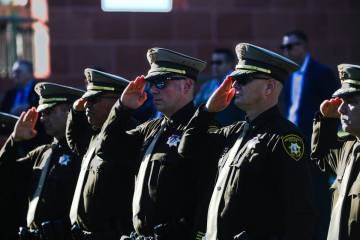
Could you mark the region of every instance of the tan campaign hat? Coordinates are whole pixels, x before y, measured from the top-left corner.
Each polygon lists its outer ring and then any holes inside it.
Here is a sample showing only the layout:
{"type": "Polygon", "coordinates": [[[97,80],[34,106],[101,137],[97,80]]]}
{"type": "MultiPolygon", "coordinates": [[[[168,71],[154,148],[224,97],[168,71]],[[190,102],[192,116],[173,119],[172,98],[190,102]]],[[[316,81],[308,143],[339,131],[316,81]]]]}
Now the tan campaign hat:
{"type": "Polygon", "coordinates": [[[130,81],[122,77],[90,68],[87,68],[84,70],[84,74],[88,83],[86,93],[81,97],[87,99],[88,98],[100,95],[101,94],[109,92],[111,93],[120,94],[126,87],[130,81]]]}
{"type": "Polygon", "coordinates": [[[147,53],[147,59],[150,65],[150,69],[145,77],[146,80],[150,80],[160,76],[166,75],[167,76],[173,75],[180,76],[185,76],[195,80],[197,79],[199,73],[204,70],[206,66],[206,62],[196,58],[164,48],[150,48],[147,53]]]}
{"type": "Polygon", "coordinates": [[[248,43],[240,43],[236,46],[235,50],[239,61],[234,70],[230,75],[236,77],[245,74],[260,73],[267,74],[273,77],[273,78],[282,82],[286,81],[291,73],[298,70],[299,66],[294,62],[287,58],[271,51],[248,43]]]}
{"type": "Polygon", "coordinates": [[[54,106],[61,103],[71,103],[78,99],[79,98],[84,94],[84,91],[79,89],[63,85],[47,82],[39,82],[34,86],[35,91],[39,96],[40,97],[39,102],[37,109],[38,112],[41,112],[54,106]]]}
{"type": "Polygon", "coordinates": [[[347,95],[357,94],[360,93],[360,67],[359,65],[347,64],[339,64],[338,67],[339,77],[341,81],[341,86],[338,90],[337,89],[333,95],[333,97],[341,97],[347,95]]]}

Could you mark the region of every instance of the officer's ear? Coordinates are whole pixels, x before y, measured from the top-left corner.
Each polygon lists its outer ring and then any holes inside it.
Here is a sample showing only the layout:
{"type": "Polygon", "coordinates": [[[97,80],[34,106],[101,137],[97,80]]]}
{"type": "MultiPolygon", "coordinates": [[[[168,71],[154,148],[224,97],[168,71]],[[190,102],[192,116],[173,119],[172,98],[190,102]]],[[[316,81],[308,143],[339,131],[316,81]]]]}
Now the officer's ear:
{"type": "Polygon", "coordinates": [[[194,81],[191,79],[188,78],[184,80],[183,89],[186,94],[192,91],[194,87],[194,81]]]}
{"type": "Polygon", "coordinates": [[[267,80],[265,88],[265,95],[267,96],[272,94],[276,88],[277,85],[274,79],[270,79],[268,80],[267,80]]]}

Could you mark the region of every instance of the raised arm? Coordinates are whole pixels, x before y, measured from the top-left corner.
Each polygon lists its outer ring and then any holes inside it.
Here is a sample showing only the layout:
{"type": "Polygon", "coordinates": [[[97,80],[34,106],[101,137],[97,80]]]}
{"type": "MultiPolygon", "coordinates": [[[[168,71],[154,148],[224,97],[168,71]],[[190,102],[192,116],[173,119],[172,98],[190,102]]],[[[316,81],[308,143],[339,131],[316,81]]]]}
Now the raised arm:
{"type": "Polygon", "coordinates": [[[341,154],[343,143],[338,140],[337,131],[339,120],[340,115],[337,110],[342,102],[342,100],[338,98],[333,98],[335,99],[325,100],[320,106],[320,112],[315,115],[313,126],[313,130],[311,146],[311,159],[316,161],[322,171],[326,171],[330,167],[332,171],[336,172],[339,157],[341,154]]]}
{"type": "Polygon", "coordinates": [[[69,146],[72,151],[77,155],[81,156],[85,154],[89,145],[93,132],[91,126],[88,122],[84,112],[85,108],[85,99],[81,98],[75,101],[68,115],[66,127],[66,139],[69,146]]]}

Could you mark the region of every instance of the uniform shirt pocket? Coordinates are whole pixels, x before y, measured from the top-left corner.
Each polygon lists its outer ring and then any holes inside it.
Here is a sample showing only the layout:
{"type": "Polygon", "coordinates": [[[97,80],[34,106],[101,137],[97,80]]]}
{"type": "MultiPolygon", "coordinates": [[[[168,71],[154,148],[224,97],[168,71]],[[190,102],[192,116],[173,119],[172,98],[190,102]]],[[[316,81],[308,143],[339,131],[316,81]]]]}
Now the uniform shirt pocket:
{"type": "Polygon", "coordinates": [[[88,167],[88,176],[86,180],[86,183],[84,187],[84,192],[88,195],[94,195],[97,190],[95,189],[99,188],[100,183],[101,179],[100,175],[104,175],[103,174],[106,168],[107,163],[100,157],[96,155],[92,160],[88,167]]]}

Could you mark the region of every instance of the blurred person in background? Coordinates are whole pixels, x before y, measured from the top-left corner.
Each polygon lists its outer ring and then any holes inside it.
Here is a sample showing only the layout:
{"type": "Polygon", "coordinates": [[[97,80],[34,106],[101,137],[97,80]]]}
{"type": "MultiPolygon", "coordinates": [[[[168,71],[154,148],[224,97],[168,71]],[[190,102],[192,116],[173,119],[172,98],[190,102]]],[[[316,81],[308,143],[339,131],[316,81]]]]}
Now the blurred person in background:
{"type": "MultiPolygon", "coordinates": [[[[211,79],[203,84],[193,100],[196,106],[206,103],[206,102],[212,94],[220,85],[223,82],[227,75],[231,73],[234,67],[236,59],[232,50],[225,48],[218,48],[213,51],[211,58],[211,79]]],[[[236,121],[244,120],[244,112],[237,108],[236,107],[233,102],[225,109],[217,114],[215,119],[223,126],[229,125],[236,121]]]]}
{"type": "Polygon", "coordinates": [[[30,61],[24,60],[17,60],[13,65],[12,69],[11,78],[15,85],[15,87],[7,91],[1,104],[1,111],[13,114],[19,116],[22,111],[27,111],[31,106],[36,106],[38,101],[38,97],[35,93],[34,86],[36,82],[34,78],[33,71],[33,65],[30,61]]]}

